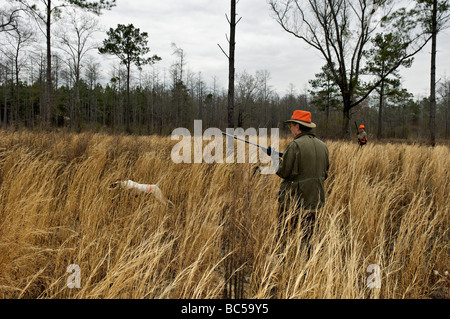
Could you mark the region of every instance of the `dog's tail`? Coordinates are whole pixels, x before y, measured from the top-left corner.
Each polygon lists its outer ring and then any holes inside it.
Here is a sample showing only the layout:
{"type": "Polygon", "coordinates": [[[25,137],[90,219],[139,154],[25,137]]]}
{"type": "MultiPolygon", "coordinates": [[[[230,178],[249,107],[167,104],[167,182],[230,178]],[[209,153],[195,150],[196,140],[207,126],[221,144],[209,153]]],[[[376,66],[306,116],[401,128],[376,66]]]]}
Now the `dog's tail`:
{"type": "MultiPolygon", "coordinates": [[[[165,196],[163,197],[164,199],[162,200],[172,208],[175,207],[175,204],[166,197],[165,196]]],[[[161,181],[161,178],[155,185],[160,189],[159,185],[161,181]]]]}
{"type": "MultiPolygon", "coordinates": [[[[171,208],[175,207],[175,204],[166,197],[164,195],[164,200],[166,203],[167,204],[171,207],[173,207],[171,208]]],[[[156,182],[156,186],[160,189],[161,189],[159,186],[160,181],[161,183],[161,178],[160,180],[156,182]]]]}

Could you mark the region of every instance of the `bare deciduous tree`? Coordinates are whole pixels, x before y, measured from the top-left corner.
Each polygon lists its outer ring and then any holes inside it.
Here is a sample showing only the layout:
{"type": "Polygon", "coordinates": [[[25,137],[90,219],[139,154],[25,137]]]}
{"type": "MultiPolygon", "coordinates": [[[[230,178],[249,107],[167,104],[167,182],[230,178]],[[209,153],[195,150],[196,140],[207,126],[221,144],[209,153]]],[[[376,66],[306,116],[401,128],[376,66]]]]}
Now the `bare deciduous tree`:
{"type": "Polygon", "coordinates": [[[78,131],[81,129],[80,81],[81,73],[83,66],[83,60],[88,52],[97,48],[97,46],[92,40],[93,33],[100,31],[98,24],[98,20],[87,14],[73,9],[70,14],[66,22],[62,24],[60,28],[55,33],[58,40],[58,48],[64,52],[68,56],[68,60],[65,60],[73,76],[74,84],[75,103],[74,122],[78,131]]]}
{"type": "Polygon", "coordinates": [[[46,38],[47,63],[46,78],[46,98],[47,102],[45,108],[43,118],[45,127],[50,125],[53,109],[53,103],[52,99],[53,91],[52,66],[52,44],[51,40],[52,36],[52,25],[55,19],[60,16],[61,13],[64,8],[71,7],[81,8],[99,15],[103,9],[108,10],[115,6],[115,0],[100,0],[96,1],[78,0],[15,0],[21,4],[23,10],[24,10],[34,17],[46,38]],[[45,30],[41,29],[41,24],[45,26],[45,30]]]}
{"type": "MultiPolygon", "coordinates": [[[[319,51],[321,55],[325,59],[335,83],[339,86],[343,101],[343,118],[342,137],[349,135],[350,110],[364,101],[383,79],[375,82],[363,92],[357,94],[361,71],[364,66],[363,52],[369,46],[375,30],[381,25],[380,21],[391,0],[313,0],[308,1],[290,0],[269,0],[271,7],[277,21],[285,31],[302,40],[312,47],[319,51]]],[[[417,38],[410,39],[410,49],[385,73],[386,77],[399,67],[403,61],[411,57],[422,49],[427,40],[422,41],[416,47],[417,38]]]]}
{"type": "Polygon", "coordinates": [[[31,29],[27,27],[26,23],[20,23],[16,20],[12,29],[8,32],[5,38],[7,45],[2,46],[1,51],[10,59],[12,66],[11,70],[14,77],[14,84],[12,87],[12,95],[13,102],[11,105],[13,106],[12,113],[12,120],[16,125],[18,124],[20,109],[20,72],[26,62],[26,57],[23,56],[23,50],[36,40],[34,38],[34,33],[31,29]]]}
{"type": "Polygon", "coordinates": [[[14,30],[17,25],[17,20],[19,17],[19,13],[21,9],[14,8],[8,9],[1,8],[0,11],[0,32],[9,31],[10,31],[14,30]]]}
{"type": "Polygon", "coordinates": [[[235,80],[235,61],[236,31],[236,27],[239,22],[241,18],[237,20],[236,19],[237,16],[236,11],[237,0],[231,0],[230,11],[230,17],[226,16],[228,22],[230,26],[230,37],[227,39],[229,43],[229,50],[228,55],[223,48],[219,45],[220,48],[227,58],[229,63],[229,69],[228,92],[228,106],[227,110],[228,120],[228,127],[234,128],[234,108],[235,80]]]}

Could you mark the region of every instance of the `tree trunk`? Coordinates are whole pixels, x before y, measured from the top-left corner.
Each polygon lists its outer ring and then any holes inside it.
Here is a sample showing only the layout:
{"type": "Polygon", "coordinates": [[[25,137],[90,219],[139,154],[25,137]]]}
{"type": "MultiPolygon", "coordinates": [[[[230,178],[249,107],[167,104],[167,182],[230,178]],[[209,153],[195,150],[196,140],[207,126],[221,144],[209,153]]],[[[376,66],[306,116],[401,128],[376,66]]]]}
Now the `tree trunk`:
{"type": "Polygon", "coordinates": [[[81,108],[81,104],[79,88],[79,79],[76,78],[75,80],[76,82],[74,86],[75,90],[75,122],[76,132],[80,133],[81,131],[82,115],[81,108]]]}
{"type": "Polygon", "coordinates": [[[449,138],[449,134],[448,136],[449,131],[448,126],[449,128],[448,122],[450,107],[450,83],[447,82],[446,85],[446,100],[445,119],[445,138],[447,139],[449,138]]]}
{"type": "Polygon", "coordinates": [[[331,81],[329,80],[327,80],[327,97],[326,114],[326,126],[328,127],[330,111],[331,97],[331,81]]]}
{"type": "Polygon", "coordinates": [[[16,88],[15,93],[15,102],[14,100],[15,106],[15,112],[14,116],[15,120],[15,126],[17,130],[19,122],[20,106],[20,92],[19,71],[20,73],[19,66],[19,61],[20,41],[20,33],[19,35],[19,43],[17,46],[15,54],[15,84],[16,88]]]}
{"type": "MultiPolygon", "coordinates": [[[[7,128],[7,101],[6,84],[6,80],[4,86],[3,84],[4,98],[4,108],[3,125],[3,130],[6,130],[7,128]]],[[[6,79],[6,76],[5,77],[6,79]]]]}
{"type": "Polygon", "coordinates": [[[234,128],[234,91],[235,69],[235,39],[236,17],[236,0],[231,0],[230,27],[229,55],[229,76],[228,99],[228,128],[234,128]]]}
{"type": "Polygon", "coordinates": [[[435,77],[436,79],[436,48],[437,26],[437,0],[433,0],[432,23],[432,38],[431,61],[431,69],[430,92],[430,142],[431,146],[435,146],[435,127],[436,105],[436,87],[435,89],[436,82],[435,77]]]}
{"type": "Polygon", "coordinates": [[[126,131],[128,134],[131,133],[130,126],[130,71],[131,65],[127,65],[127,87],[126,91],[127,97],[126,106],[126,110],[125,114],[126,118],[126,131]]]}
{"type": "Polygon", "coordinates": [[[46,86],[46,107],[44,111],[45,112],[44,117],[44,124],[48,129],[51,123],[52,109],[52,64],[51,57],[52,59],[51,48],[51,0],[48,0],[47,7],[46,33],[47,57],[47,68],[46,77],[47,81],[46,86]]]}
{"type": "Polygon", "coordinates": [[[384,95],[384,81],[381,82],[381,83],[379,99],[379,103],[378,122],[377,135],[377,139],[381,139],[382,137],[382,119],[383,113],[384,95]]]}
{"type": "Polygon", "coordinates": [[[348,94],[343,94],[343,102],[344,106],[343,111],[343,120],[341,136],[343,139],[348,138],[350,138],[350,134],[349,127],[350,119],[351,99],[351,95],[347,93],[348,94]]]}

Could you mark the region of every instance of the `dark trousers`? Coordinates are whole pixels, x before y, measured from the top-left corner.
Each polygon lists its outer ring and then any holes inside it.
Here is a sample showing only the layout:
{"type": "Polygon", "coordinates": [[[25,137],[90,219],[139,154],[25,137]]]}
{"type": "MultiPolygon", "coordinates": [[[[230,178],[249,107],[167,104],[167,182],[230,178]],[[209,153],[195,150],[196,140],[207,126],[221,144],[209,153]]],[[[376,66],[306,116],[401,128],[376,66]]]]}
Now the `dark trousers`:
{"type": "Polygon", "coordinates": [[[316,210],[314,209],[304,210],[306,209],[298,209],[293,213],[287,210],[281,205],[279,209],[278,216],[278,224],[279,236],[283,242],[283,247],[286,242],[288,236],[290,237],[294,235],[300,221],[302,237],[301,239],[307,250],[307,255],[309,260],[311,249],[310,240],[313,234],[316,220],[316,210]]]}
{"type": "MultiPolygon", "coordinates": [[[[286,248],[288,237],[291,237],[298,233],[296,232],[299,222],[301,228],[300,232],[302,237],[301,242],[307,253],[307,260],[310,260],[311,250],[310,238],[313,234],[316,218],[316,210],[295,209],[294,211],[285,209],[285,206],[281,204],[278,211],[278,237],[281,241],[280,251],[283,255],[282,263],[285,264],[285,256],[282,251],[286,248]]],[[[276,285],[271,289],[271,298],[280,298],[279,292],[281,288],[276,285]]]]}

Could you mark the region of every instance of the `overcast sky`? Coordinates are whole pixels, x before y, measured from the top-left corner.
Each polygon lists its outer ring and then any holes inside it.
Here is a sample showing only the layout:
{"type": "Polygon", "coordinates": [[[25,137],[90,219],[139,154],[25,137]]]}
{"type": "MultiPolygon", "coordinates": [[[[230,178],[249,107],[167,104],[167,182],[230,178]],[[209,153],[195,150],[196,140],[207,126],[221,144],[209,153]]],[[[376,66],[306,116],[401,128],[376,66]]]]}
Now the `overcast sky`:
{"type": "MultiPolygon", "coordinates": [[[[117,6],[110,11],[104,11],[100,18],[101,24],[106,28],[115,27],[119,24],[131,24],[149,34],[150,53],[160,56],[163,60],[156,64],[162,75],[164,68],[167,72],[176,59],[173,53],[172,43],[183,50],[186,58],[186,69],[193,73],[201,72],[204,82],[211,86],[215,75],[219,88],[227,88],[228,74],[228,64],[227,59],[218,46],[219,43],[227,52],[229,46],[225,36],[229,33],[229,25],[225,16],[230,10],[230,0],[117,0],[117,6]]],[[[237,6],[238,18],[243,17],[236,29],[236,70],[238,74],[244,71],[253,75],[259,70],[267,70],[270,74],[269,84],[281,95],[287,93],[291,82],[295,87],[296,93],[304,93],[310,79],[314,79],[314,74],[319,72],[324,63],[317,50],[307,46],[304,42],[283,31],[274,19],[266,0],[240,0],[237,6]]],[[[402,71],[404,87],[417,96],[425,96],[429,94],[430,45],[427,45],[416,57],[412,68],[402,71]]],[[[437,79],[445,77],[450,71],[450,30],[445,30],[438,36],[437,79]]],[[[107,36],[103,33],[102,39],[107,36]]]]}

